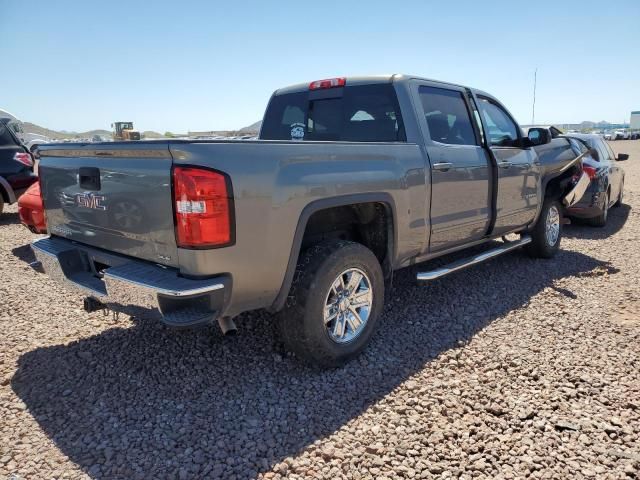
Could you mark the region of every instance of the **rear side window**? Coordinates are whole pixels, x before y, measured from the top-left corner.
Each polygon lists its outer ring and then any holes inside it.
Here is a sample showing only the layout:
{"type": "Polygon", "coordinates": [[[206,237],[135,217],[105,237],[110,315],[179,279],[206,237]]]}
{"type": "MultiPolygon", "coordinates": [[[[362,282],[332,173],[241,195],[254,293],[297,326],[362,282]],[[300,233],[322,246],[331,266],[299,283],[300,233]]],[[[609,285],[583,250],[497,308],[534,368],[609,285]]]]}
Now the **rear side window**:
{"type": "Polygon", "coordinates": [[[467,145],[476,145],[477,141],[466,104],[461,92],[453,90],[432,87],[420,86],[419,93],[430,136],[433,141],[446,144],[467,145]]]}
{"type": "Polygon", "coordinates": [[[17,143],[8,129],[9,127],[4,123],[0,121],[0,146],[17,145],[17,143]]]}
{"type": "Polygon", "coordinates": [[[9,127],[17,134],[23,133],[22,127],[21,126],[19,122],[15,121],[12,121],[8,123],[9,127]]]}
{"type": "Polygon", "coordinates": [[[602,162],[606,162],[609,158],[609,156],[606,148],[604,144],[601,140],[597,140],[595,139],[590,141],[592,148],[595,148],[598,153],[599,158],[598,160],[602,162]]]}
{"type": "Polygon", "coordinates": [[[608,143],[601,140],[604,146],[605,146],[608,153],[609,159],[612,161],[616,161],[617,158],[613,151],[608,144],[608,143]]]}
{"type": "Polygon", "coordinates": [[[266,112],[260,138],[268,140],[288,140],[301,141],[306,140],[329,141],[376,142],[404,142],[406,138],[394,88],[391,84],[375,84],[304,92],[300,92],[278,95],[273,97],[266,112]]]}

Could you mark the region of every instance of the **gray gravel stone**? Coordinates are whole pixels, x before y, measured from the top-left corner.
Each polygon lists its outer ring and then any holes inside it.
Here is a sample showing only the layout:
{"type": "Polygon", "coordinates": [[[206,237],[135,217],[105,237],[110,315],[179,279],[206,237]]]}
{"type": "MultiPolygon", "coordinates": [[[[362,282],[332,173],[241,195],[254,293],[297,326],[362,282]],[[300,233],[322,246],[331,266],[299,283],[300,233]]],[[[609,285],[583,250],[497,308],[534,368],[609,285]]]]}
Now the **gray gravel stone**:
{"type": "Polygon", "coordinates": [[[415,285],[413,269],[396,273],[380,329],[363,355],[343,368],[330,371],[310,370],[282,351],[265,311],[239,317],[239,336],[224,339],[216,330],[174,331],[160,325],[156,314],[145,312],[134,318],[84,314],[81,299],[25,266],[33,258],[27,245],[34,236],[20,225],[13,205],[0,219],[0,478],[169,478],[173,479],[322,478],[445,478],[638,478],[640,451],[640,207],[640,141],[614,142],[612,146],[632,155],[625,167],[625,206],[611,210],[608,227],[600,230],[576,224],[566,227],[560,254],[552,261],[535,261],[518,252],[427,285],[415,285]]]}

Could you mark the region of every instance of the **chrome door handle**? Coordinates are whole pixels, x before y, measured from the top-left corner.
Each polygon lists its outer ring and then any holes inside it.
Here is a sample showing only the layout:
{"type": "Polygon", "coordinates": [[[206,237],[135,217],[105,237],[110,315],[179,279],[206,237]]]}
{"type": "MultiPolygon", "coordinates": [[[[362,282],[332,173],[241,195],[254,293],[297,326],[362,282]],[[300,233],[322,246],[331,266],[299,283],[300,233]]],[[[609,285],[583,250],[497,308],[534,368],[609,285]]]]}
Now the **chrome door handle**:
{"type": "Polygon", "coordinates": [[[440,163],[436,163],[432,165],[433,170],[443,171],[447,171],[453,167],[453,164],[449,162],[442,162],[440,163]]]}
{"type": "Polygon", "coordinates": [[[512,162],[506,161],[502,162],[499,162],[497,163],[498,167],[503,168],[508,168],[512,166],[512,162]]]}

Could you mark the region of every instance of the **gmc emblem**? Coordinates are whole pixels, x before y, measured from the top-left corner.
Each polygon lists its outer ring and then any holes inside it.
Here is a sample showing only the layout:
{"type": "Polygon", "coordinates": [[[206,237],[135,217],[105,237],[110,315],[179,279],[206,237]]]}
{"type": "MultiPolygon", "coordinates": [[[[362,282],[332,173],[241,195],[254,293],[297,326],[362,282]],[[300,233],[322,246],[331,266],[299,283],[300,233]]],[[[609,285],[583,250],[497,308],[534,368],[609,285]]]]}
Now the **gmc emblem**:
{"type": "Polygon", "coordinates": [[[103,210],[103,211],[107,209],[106,205],[104,205],[105,199],[105,195],[96,195],[92,193],[80,193],[75,195],[75,201],[77,206],[93,209],[99,210],[103,210]]]}

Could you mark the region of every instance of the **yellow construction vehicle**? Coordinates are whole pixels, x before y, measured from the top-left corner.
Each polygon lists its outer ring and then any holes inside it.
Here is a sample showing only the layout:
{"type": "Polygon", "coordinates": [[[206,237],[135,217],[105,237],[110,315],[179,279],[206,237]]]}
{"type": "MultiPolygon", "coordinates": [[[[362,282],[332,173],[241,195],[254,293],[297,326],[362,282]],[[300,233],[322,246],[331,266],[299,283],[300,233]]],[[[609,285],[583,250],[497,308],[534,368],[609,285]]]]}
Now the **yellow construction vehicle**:
{"type": "Polygon", "coordinates": [[[134,129],[132,122],[117,122],[110,124],[113,129],[113,141],[127,141],[140,140],[141,138],[140,132],[134,129]]]}

